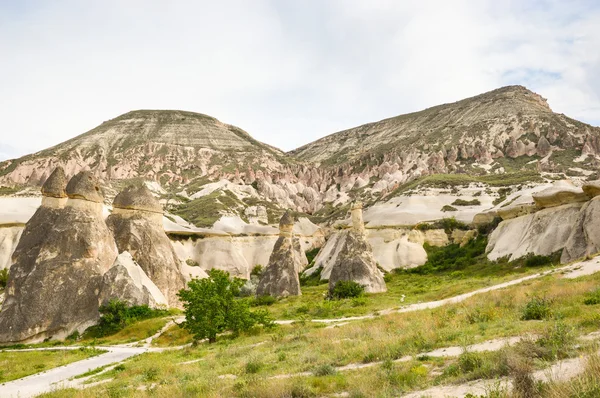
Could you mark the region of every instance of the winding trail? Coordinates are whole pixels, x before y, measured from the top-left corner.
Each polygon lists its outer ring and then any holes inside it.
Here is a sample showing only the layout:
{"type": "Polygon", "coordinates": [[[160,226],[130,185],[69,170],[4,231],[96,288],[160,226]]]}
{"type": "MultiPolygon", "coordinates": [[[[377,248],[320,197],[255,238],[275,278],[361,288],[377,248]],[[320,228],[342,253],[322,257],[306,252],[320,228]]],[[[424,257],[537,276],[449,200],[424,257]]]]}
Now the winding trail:
{"type": "MultiPolygon", "coordinates": [[[[5,383],[0,385],[0,398],[29,398],[55,389],[69,387],[84,388],[91,385],[83,383],[93,376],[74,379],[74,377],[100,367],[108,367],[103,372],[109,370],[113,366],[134,356],[148,352],[159,352],[167,350],[181,349],[186,346],[163,348],[151,347],[151,343],[176,322],[180,322],[184,318],[180,317],[170,321],[156,334],[144,340],[128,344],[108,346],[95,346],[99,349],[106,350],[106,353],[5,383]]],[[[408,305],[401,308],[386,309],[370,315],[330,319],[314,319],[310,322],[326,323],[332,326],[341,326],[352,321],[369,319],[388,314],[409,312],[440,307],[449,304],[457,303],[479,294],[501,289],[555,273],[563,273],[563,277],[575,277],[591,274],[600,271],[600,257],[528,276],[442,300],[408,305]]],[[[450,394],[455,396],[463,394],[461,389],[465,389],[465,393],[483,391],[489,386],[490,381],[476,381],[467,385],[459,386],[436,387],[432,389],[415,393],[420,395],[407,395],[407,397],[415,397],[429,394],[433,397],[444,397],[450,394]]],[[[520,336],[507,339],[497,339],[469,347],[470,349],[487,351],[499,349],[505,345],[514,343],[520,336]]],[[[582,368],[582,358],[563,361],[553,366],[567,366],[573,371],[567,372],[559,368],[558,373],[561,377],[573,374],[574,370],[582,368]]],[[[451,347],[434,351],[421,355],[438,356],[458,356],[462,351],[463,347],[451,347]]],[[[339,368],[340,371],[359,369],[379,364],[375,362],[366,364],[350,364],[339,368]]],[[[79,347],[65,347],[37,348],[27,350],[71,350],[79,347]]],[[[305,375],[301,373],[297,374],[273,376],[275,378],[284,378],[305,375]]],[[[292,324],[295,320],[278,320],[277,324],[292,324]]],[[[403,357],[396,361],[408,361],[413,357],[403,357]]],[[[508,379],[502,382],[509,384],[508,379]]]]}

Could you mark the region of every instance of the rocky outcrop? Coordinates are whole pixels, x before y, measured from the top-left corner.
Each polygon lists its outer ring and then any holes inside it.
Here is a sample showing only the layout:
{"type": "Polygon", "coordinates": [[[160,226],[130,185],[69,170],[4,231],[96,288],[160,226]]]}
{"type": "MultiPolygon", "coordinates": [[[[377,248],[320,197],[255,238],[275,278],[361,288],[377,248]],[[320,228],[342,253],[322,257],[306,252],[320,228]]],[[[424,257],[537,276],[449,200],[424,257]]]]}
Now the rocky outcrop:
{"type": "Polygon", "coordinates": [[[343,241],[336,261],[333,265],[329,279],[329,289],[331,293],[338,281],[353,281],[364,286],[366,292],[371,293],[385,292],[387,290],[381,271],[377,268],[377,264],[373,255],[371,247],[367,241],[362,223],[362,203],[355,203],[352,207],[352,229],[343,232],[347,235],[343,241]]]}
{"type": "Polygon", "coordinates": [[[588,197],[582,188],[574,186],[570,181],[563,180],[556,182],[553,186],[539,192],[533,194],[533,199],[539,208],[545,208],[559,206],[564,204],[573,203],[584,202],[588,200],[588,197]]]}
{"type": "Polygon", "coordinates": [[[599,195],[600,195],[600,180],[597,180],[593,181],[589,181],[583,184],[582,187],[583,192],[590,198],[593,198],[599,195]]]}
{"type": "Polygon", "coordinates": [[[561,262],[566,263],[592,255],[600,252],[600,197],[595,197],[583,205],[579,214],[575,221],[570,235],[567,241],[561,257],[561,262]]]}
{"type": "Polygon", "coordinates": [[[17,246],[24,228],[21,226],[8,226],[8,227],[0,225],[0,270],[10,268],[13,262],[12,260],[13,254],[17,246]]]}
{"type": "Polygon", "coordinates": [[[580,212],[581,203],[574,203],[545,209],[534,213],[502,221],[489,237],[488,244],[486,250],[489,260],[496,260],[505,256],[511,261],[529,254],[542,255],[549,255],[560,250],[565,247],[580,212]]]}
{"type": "Polygon", "coordinates": [[[176,294],[185,287],[185,279],[181,272],[180,263],[170,241],[164,231],[162,223],[162,208],[146,187],[142,185],[128,187],[116,196],[113,203],[113,211],[106,221],[109,228],[113,233],[119,252],[129,252],[135,261],[160,290],[166,298],[169,306],[175,307],[180,305],[176,294]]]}
{"type": "Polygon", "coordinates": [[[270,295],[276,297],[296,296],[301,294],[299,276],[298,276],[302,266],[300,257],[298,251],[300,244],[293,235],[294,219],[289,211],[282,216],[279,226],[280,230],[280,235],[276,242],[267,266],[260,278],[256,291],[257,296],[270,295]]]}
{"type": "Polygon", "coordinates": [[[106,305],[110,301],[114,299],[125,301],[129,306],[138,305],[147,305],[153,308],[161,307],[167,305],[167,300],[159,289],[148,277],[143,270],[133,259],[130,253],[123,251],[117,258],[109,270],[104,274],[102,284],[99,295],[99,305],[106,305]]]}
{"type": "Polygon", "coordinates": [[[61,339],[76,331],[81,332],[98,321],[98,295],[104,274],[114,262],[117,252],[113,237],[102,218],[102,194],[96,180],[90,173],[83,172],[72,178],[66,188],[67,199],[65,204],[59,189],[61,185],[54,180],[65,176],[59,169],[46,181],[42,205],[26,225],[22,238],[13,256],[15,263],[11,268],[5,301],[0,314],[0,342],[6,343],[42,341],[46,338],[61,339]],[[53,193],[58,193],[53,197],[48,195],[53,193]]]}

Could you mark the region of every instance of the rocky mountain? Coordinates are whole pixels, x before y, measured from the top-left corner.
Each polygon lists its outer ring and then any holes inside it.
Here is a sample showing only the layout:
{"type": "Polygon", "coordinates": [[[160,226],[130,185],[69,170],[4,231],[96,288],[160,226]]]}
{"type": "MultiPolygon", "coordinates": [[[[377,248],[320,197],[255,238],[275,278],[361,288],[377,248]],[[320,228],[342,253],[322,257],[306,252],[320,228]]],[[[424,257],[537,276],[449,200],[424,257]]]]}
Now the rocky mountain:
{"type": "Polygon", "coordinates": [[[495,186],[570,177],[581,180],[594,179],[600,160],[600,129],[553,112],[543,97],[521,86],[509,86],[453,103],[441,105],[335,133],[287,153],[255,140],[246,132],[209,116],[191,112],[148,110],[133,111],[106,122],[88,132],[56,146],[21,158],[0,163],[0,185],[16,190],[28,185],[40,185],[56,166],[62,166],[69,177],[82,170],[90,170],[108,188],[107,203],[127,182],[144,179],[161,198],[169,211],[200,227],[210,227],[224,215],[234,215],[249,223],[275,224],[286,208],[312,215],[314,222],[329,221],[346,217],[350,200],[364,200],[368,207],[426,183],[456,181],[461,183],[476,182],[495,186]]]}
{"type": "Polygon", "coordinates": [[[569,175],[584,175],[594,173],[598,166],[597,157],[600,153],[600,129],[553,112],[544,98],[522,86],[509,86],[450,104],[440,105],[417,112],[398,116],[332,134],[290,152],[291,156],[316,165],[336,169],[339,177],[359,174],[363,181],[372,178],[383,181],[375,186],[377,191],[385,191],[390,187],[426,175],[444,173],[463,173],[467,174],[508,173],[527,168],[542,172],[565,173],[569,175]]]}

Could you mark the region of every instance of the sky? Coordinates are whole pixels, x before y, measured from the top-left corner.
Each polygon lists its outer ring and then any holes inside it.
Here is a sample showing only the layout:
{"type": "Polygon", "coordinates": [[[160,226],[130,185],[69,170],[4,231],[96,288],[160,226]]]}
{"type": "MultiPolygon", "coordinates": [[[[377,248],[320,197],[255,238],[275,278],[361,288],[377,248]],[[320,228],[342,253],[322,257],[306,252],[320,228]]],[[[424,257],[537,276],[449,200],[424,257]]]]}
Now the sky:
{"type": "Polygon", "coordinates": [[[207,114],[246,130],[255,138],[287,151],[344,129],[472,96],[506,85],[521,84],[547,98],[553,110],[596,126],[600,125],[600,0],[545,1],[541,0],[241,0],[200,1],[124,0],[0,0],[0,160],[14,158],[52,146],[89,130],[106,120],[135,109],[179,109],[207,114]]]}

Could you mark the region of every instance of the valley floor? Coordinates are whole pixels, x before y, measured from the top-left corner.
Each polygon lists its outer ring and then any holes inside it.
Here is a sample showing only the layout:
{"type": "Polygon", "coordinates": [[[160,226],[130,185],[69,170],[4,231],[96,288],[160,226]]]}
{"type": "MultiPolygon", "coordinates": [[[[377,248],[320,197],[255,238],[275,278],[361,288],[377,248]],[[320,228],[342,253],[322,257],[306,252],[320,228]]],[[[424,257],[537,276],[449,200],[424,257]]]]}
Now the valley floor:
{"type": "MultiPolygon", "coordinates": [[[[216,344],[187,345],[190,339],[183,330],[163,319],[152,337],[146,337],[152,328],[145,327],[134,343],[115,345],[119,338],[105,342],[108,353],[1,385],[2,396],[32,396],[44,392],[46,397],[149,396],[270,397],[355,396],[371,397],[413,396],[444,394],[483,393],[497,382],[497,390],[508,386],[516,365],[511,362],[526,361],[527,373],[536,379],[549,366],[569,364],[570,368],[582,372],[586,361],[580,358],[596,351],[595,334],[600,328],[599,305],[584,305],[585,300],[600,287],[600,262],[595,260],[536,274],[450,299],[382,310],[366,316],[342,319],[304,319],[284,322],[272,331],[258,330],[235,339],[223,335],[216,344]],[[540,312],[540,319],[525,320],[527,311],[540,312]],[[88,372],[84,378],[72,378],[88,372]]],[[[120,342],[135,339],[135,332],[122,330],[120,342]]]]}

